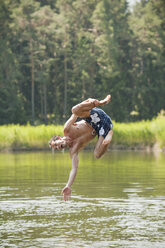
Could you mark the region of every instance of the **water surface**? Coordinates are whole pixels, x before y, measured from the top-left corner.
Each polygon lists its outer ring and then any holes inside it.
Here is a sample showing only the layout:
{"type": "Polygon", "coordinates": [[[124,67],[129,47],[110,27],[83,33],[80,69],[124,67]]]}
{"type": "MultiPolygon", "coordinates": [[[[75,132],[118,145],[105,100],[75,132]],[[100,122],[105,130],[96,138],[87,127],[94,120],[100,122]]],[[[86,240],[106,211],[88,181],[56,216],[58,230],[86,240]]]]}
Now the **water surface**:
{"type": "Polygon", "coordinates": [[[149,248],[165,248],[165,154],[162,153],[155,155],[151,153],[137,152],[114,152],[109,152],[102,158],[98,160],[94,159],[92,152],[84,152],[80,153],[80,161],[78,174],[75,182],[72,188],[72,199],[68,202],[64,202],[61,195],[61,190],[67,181],[70,168],[70,158],[68,152],[62,153],[57,151],[53,156],[50,152],[44,153],[30,153],[0,154],[0,247],[28,247],[32,248],[53,247],[64,247],[68,248],[81,247],[113,247],[138,248],[142,247],[149,248]]]}

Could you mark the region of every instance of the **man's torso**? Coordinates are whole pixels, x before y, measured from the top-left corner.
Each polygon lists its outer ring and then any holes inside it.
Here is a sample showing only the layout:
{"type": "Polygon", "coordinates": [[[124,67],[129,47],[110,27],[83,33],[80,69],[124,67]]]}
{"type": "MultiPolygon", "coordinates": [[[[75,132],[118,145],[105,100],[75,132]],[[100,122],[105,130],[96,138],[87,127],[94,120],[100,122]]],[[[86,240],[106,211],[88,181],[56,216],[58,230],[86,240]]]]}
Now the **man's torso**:
{"type": "Polygon", "coordinates": [[[81,121],[74,123],[71,127],[67,133],[64,129],[64,135],[69,137],[72,141],[72,143],[71,147],[76,145],[77,147],[77,151],[78,151],[84,147],[86,145],[96,136],[96,132],[95,131],[86,121],[82,120],[81,121]]]}

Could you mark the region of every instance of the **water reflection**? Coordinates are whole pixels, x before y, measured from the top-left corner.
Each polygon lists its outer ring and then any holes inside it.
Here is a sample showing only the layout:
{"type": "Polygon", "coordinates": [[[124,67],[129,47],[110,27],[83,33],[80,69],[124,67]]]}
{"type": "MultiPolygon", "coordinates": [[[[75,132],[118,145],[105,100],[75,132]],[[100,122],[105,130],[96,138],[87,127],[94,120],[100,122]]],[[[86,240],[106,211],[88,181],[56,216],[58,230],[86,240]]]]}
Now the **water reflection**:
{"type": "Polygon", "coordinates": [[[68,202],[62,201],[61,191],[67,179],[70,168],[68,165],[69,159],[69,154],[56,153],[54,157],[49,153],[5,154],[0,154],[0,247],[100,247],[126,247],[130,248],[139,247],[159,247],[165,248],[165,235],[164,231],[165,225],[164,221],[165,217],[165,186],[164,182],[165,176],[165,156],[161,153],[159,159],[155,159],[154,154],[119,152],[115,152],[107,153],[102,160],[95,160],[90,152],[80,153],[80,161],[79,172],[73,188],[72,199],[68,202]]]}

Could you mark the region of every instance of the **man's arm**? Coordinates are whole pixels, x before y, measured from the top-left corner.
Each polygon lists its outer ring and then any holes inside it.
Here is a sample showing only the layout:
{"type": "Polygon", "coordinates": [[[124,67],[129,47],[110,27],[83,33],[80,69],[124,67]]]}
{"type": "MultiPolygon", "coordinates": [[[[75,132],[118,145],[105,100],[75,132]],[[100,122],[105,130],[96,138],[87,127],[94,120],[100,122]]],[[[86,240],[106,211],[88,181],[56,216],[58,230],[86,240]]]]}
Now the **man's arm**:
{"type": "Polygon", "coordinates": [[[73,125],[75,123],[78,117],[77,115],[73,114],[71,116],[66,122],[64,126],[64,132],[69,130],[72,124],[73,125]]]}
{"type": "Polygon", "coordinates": [[[62,191],[64,200],[66,201],[69,200],[69,199],[71,195],[71,187],[75,179],[77,173],[79,160],[78,155],[78,153],[76,152],[72,154],[71,152],[71,163],[72,167],[70,173],[68,181],[66,185],[62,191]]]}

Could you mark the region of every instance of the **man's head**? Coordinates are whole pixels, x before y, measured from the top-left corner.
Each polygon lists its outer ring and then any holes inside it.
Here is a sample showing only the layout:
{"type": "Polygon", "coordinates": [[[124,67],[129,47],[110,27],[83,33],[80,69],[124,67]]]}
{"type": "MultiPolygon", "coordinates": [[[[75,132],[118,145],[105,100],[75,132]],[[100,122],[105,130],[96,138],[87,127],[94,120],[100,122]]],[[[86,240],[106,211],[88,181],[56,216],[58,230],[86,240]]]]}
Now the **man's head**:
{"type": "Polygon", "coordinates": [[[61,137],[60,135],[54,135],[49,142],[49,147],[60,150],[65,148],[66,146],[67,148],[67,143],[66,142],[65,137],[61,137]]]}

